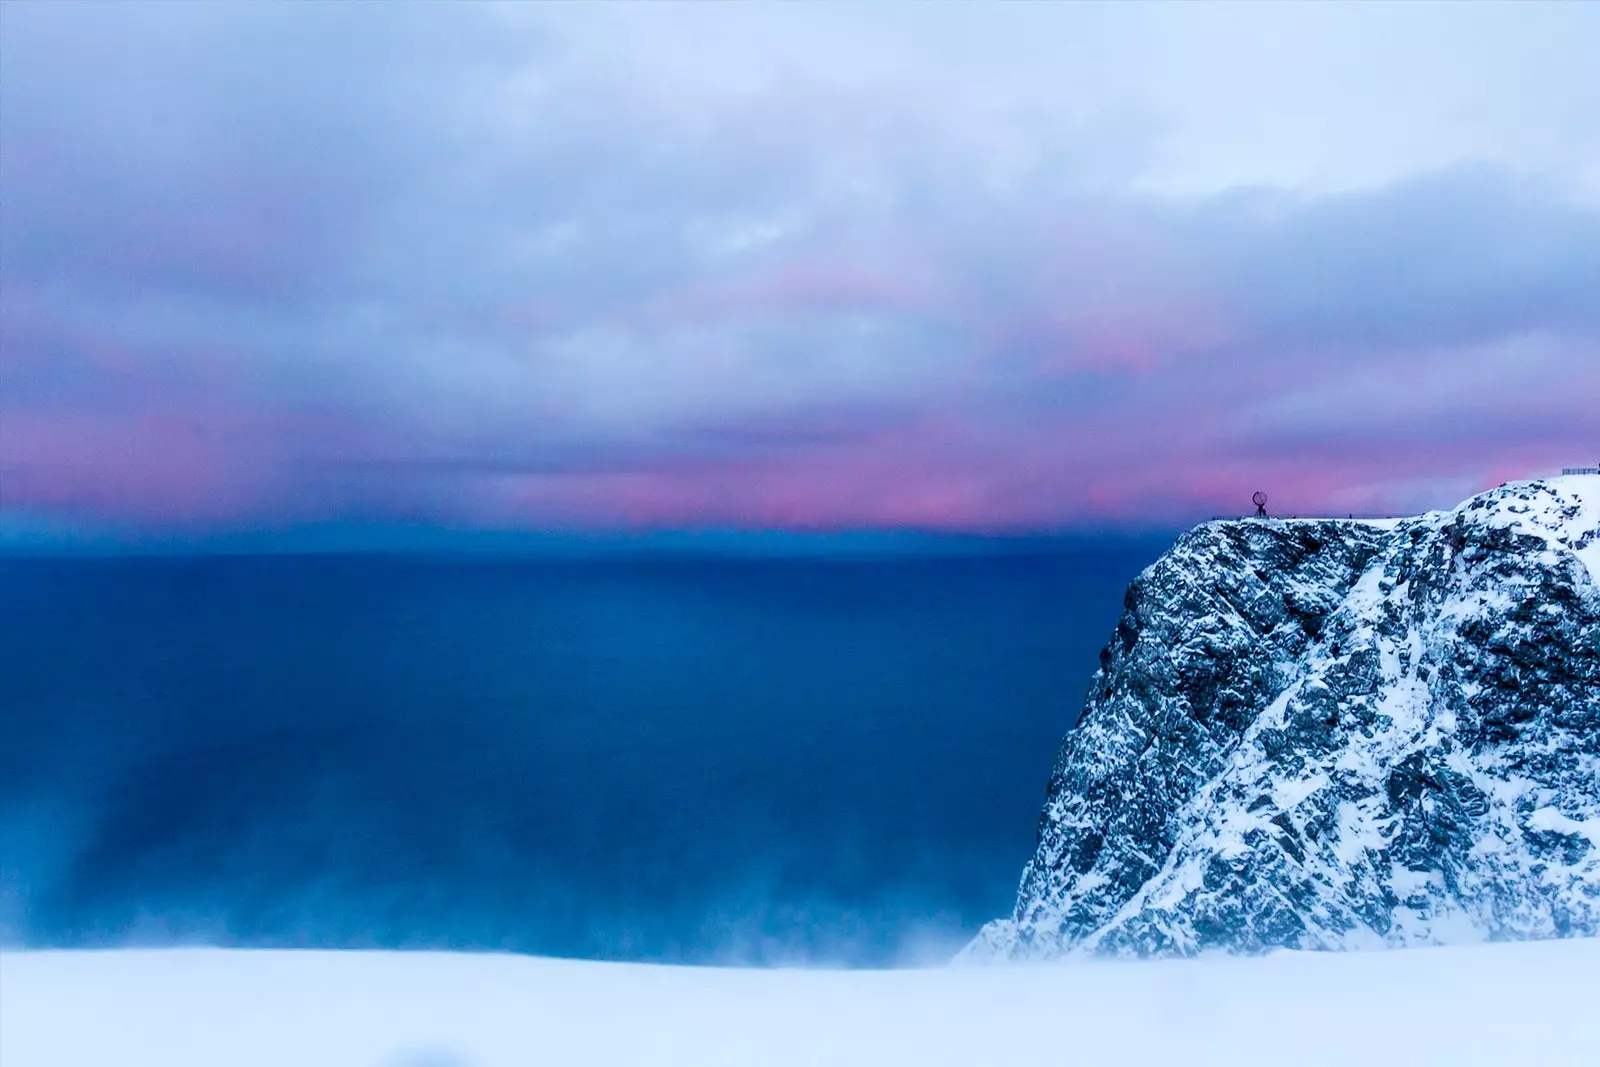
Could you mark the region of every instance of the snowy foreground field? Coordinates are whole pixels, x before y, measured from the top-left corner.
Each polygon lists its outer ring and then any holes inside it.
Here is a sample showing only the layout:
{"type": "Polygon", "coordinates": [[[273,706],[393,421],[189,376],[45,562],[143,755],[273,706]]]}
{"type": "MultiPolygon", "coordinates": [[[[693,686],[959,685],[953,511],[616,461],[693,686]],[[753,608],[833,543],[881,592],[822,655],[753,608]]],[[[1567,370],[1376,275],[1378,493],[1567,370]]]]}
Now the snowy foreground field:
{"type": "Polygon", "coordinates": [[[7,1067],[518,1067],[560,1064],[692,1065],[1159,1064],[1527,1065],[1600,1064],[1600,939],[1347,954],[1298,954],[1143,963],[1091,963],[875,972],[672,968],[481,955],[194,950],[0,953],[0,1063],[7,1067]]]}

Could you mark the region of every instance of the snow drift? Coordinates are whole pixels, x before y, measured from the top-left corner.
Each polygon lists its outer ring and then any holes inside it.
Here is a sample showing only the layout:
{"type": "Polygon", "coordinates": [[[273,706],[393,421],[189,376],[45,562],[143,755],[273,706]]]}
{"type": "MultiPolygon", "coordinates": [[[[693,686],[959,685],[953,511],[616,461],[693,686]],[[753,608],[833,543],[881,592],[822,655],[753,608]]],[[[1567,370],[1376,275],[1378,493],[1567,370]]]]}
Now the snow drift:
{"type": "Polygon", "coordinates": [[[0,953],[0,1062],[9,1067],[575,1067],[649,1064],[664,1067],[933,1067],[984,1064],[1256,1065],[1531,1064],[1552,1067],[1595,1063],[1600,1046],[1592,1025],[1593,977],[1600,972],[1600,940],[1573,940],[1384,953],[1279,953],[1267,957],[878,971],[696,969],[487,955],[214,950],[0,953]]]}

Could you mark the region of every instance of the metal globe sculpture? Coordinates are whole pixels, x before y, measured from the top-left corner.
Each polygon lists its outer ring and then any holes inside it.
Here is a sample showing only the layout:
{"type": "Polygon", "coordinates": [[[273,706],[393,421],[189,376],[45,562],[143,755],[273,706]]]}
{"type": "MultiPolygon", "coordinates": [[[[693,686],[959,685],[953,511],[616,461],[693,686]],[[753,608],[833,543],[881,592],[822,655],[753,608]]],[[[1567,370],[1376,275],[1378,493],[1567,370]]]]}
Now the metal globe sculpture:
{"type": "Polygon", "coordinates": [[[1266,505],[1268,498],[1266,493],[1261,491],[1256,491],[1252,497],[1252,501],[1256,508],[1256,517],[1267,517],[1266,505]]]}

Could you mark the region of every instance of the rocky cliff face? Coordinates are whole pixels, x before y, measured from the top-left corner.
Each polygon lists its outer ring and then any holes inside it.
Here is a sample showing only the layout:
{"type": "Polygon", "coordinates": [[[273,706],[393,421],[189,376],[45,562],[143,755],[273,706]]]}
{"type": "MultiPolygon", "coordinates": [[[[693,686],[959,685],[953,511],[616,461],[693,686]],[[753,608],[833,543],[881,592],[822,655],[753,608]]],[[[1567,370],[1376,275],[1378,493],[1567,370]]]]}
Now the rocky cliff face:
{"type": "Polygon", "coordinates": [[[1254,520],[1207,523],[1188,533],[1131,585],[1116,636],[1103,652],[1083,713],[1057,754],[1040,823],[1037,852],[1023,874],[1014,917],[989,924],[966,953],[975,957],[1047,957],[1077,951],[1107,954],[1190,954],[1204,949],[1347,948],[1600,933],[1600,477],[1581,476],[1507,485],[1450,510],[1392,523],[1254,520]]]}

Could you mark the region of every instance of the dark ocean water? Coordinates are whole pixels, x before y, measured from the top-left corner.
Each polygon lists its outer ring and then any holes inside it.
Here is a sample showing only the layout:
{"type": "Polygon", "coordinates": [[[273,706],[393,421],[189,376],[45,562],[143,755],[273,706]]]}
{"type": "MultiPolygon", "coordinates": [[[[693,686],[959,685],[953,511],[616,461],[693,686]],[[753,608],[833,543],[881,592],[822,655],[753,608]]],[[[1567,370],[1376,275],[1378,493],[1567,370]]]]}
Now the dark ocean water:
{"type": "Polygon", "coordinates": [[[234,944],[485,948],[592,957],[704,962],[816,962],[874,966],[948,952],[986,920],[1007,911],[1032,840],[1053,749],[1074,715],[1129,580],[1162,545],[1135,541],[1067,546],[1049,552],[867,561],[680,557],[590,561],[332,556],[0,560],[0,936],[44,945],[202,941],[234,944]]]}

